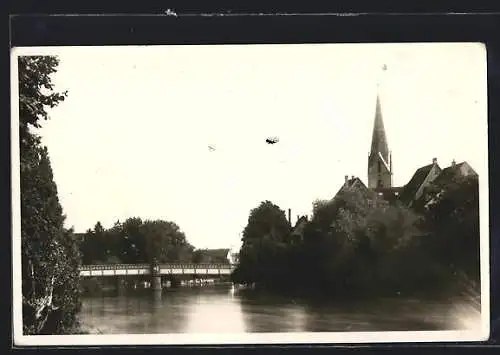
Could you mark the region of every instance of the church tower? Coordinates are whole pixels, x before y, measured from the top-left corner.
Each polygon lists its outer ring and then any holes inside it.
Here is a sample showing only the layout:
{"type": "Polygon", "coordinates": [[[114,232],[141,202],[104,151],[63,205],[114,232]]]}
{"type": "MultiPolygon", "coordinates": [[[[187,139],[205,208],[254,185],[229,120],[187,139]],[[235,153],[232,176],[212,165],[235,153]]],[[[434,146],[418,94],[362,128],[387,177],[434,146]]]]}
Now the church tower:
{"type": "Polygon", "coordinates": [[[388,148],[387,140],[382,117],[381,106],[379,95],[377,95],[375,118],[372,137],[371,149],[368,160],[368,186],[370,189],[385,188],[392,188],[392,163],[391,154],[388,148]]]}

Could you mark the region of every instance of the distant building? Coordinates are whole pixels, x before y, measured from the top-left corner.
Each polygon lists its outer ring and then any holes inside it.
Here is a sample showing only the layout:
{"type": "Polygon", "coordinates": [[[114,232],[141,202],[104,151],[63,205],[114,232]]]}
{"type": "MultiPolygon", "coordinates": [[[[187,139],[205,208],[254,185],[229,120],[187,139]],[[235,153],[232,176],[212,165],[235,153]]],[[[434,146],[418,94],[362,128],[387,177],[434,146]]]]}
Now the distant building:
{"type": "Polygon", "coordinates": [[[450,166],[442,170],[440,174],[436,177],[435,182],[436,185],[441,186],[451,183],[454,180],[458,179],[462,177],[473,176],[477,177],[478,175],[472,167],[465,161],[457,164],[454,160],[450,166]]]}
{"type": "Polygon", "coordinates": [[[388,144],[382,117],[380,98],[377,94],[376,108],[371,147],[368,159],[368,188],[373,189],[388,189],[392,188],[392,155],[388,148],[388,144]]]}
{"type": "Polygon", "coordinates": [[[410,206],[417,200],[421,198],[424,192],[425,188],[429,186],[440,174],[442,171],[438,164],[437,160],[435,157],[432,161],[432,164],[427,165],[416,170],[416,171],[408,183],[403,187],[400,199],[404,204],[410,206]]]}
{"type": "MultiPolygon", "coordinates": [[[[393,168],[392,155],[388,146],[388,142],[384,126],[380,99],[377,94],[374,124],[372,135],[371,148],[368,158],[368,186],[364,184],[360,178],[353,176],[349,179],[347,175],[345,177],[345,182],[335,196],[344,191],[355,190],[361,191],[365,193],[369,191],[389,202],[400,202],[409,207],[413,206],[415,202],[421,200],[424,196],[427,188],[432,184],[444,186],[458,177],[471,176],[477,176],[477,174],[471,166],[466,162],[456,164],[453,160],[452,165],[442,170],[437,162],[437,158],[432,158],[432,163],[419,168],[415,172],[410,180],[406,185],[399,187],[393,186],[393,168]]],[[[370,195],[368,192],[368,199],[370,195]]]]}
{"type": "Polygon", "coordinates": [[[229,250],[227,256],[227,258],[229,262],[231,265],[235,265],[239,263],[239,252],[236,252],[229,250]]]}
{"type": "Polygon", "coordinates": [[[297,216],[297,221],[295,225],[292,229],[290,236],[292,242],[298,242],[303,241],[305,229],[309,221],[308,217],[306,216],[297,216]]]}
{"type": "Polygon", "coordinates": [[[227,257],[228,260],[231,265],[237,265],[239,262],[239,252],[240,248],[233,246],[228,250],[227,257]]]}
{"type": "Polygon", "coordinates": [[[200,249],[199,251],[200,255],[200,259],[199,262],[202,263],[228,263],[230,262],[228,258],[229,252],[230,249],[226,248],[222,248],[224,249],[200,249]]]}

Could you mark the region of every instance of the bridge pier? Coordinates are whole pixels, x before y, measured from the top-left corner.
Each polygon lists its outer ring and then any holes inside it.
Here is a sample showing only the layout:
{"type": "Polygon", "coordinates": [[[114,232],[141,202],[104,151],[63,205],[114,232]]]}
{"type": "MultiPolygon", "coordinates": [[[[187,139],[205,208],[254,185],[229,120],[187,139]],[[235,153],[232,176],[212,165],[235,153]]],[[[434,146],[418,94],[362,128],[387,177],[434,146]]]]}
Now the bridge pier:
{"type": "Polygon", "coordinates": [[[152,276],[151,285],[152,289],[156,291],[160,290],[161,292],[162,288],[161,276],[152,276]]]}
{"type": "Polygon", "coordinates": [[[153,291],[155,299],[160,298],[161,298],[162,290],[162,279],[160,269],[160,265],[154,260],[151,266],[151,288],[153,291]]]}
{"type": "Polygon", "coordinates": [[[117,276],[116,279],[116,291],[118,295],[118,296],[122,296],[126,294],[126,287],[127,283],[124,276],[117,276]]]}

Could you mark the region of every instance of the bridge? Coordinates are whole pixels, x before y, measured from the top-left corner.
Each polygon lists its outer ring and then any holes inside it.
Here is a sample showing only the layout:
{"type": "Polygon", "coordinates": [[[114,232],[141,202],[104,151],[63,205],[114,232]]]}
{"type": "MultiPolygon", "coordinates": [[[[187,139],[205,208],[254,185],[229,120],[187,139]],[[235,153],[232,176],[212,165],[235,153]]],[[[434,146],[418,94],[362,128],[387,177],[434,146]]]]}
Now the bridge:
{"type": "Polygon", "coordinates": [[[171,263],[166,264],[114,264],[92,265],[84,265],[80,267],[80,276],[84,277],[107,276],[157,275],[190,275],[194,276],[209,275],[213,276],[224,275],[230,275],[236,265],[228,264],[215,264],[171,263]]]}

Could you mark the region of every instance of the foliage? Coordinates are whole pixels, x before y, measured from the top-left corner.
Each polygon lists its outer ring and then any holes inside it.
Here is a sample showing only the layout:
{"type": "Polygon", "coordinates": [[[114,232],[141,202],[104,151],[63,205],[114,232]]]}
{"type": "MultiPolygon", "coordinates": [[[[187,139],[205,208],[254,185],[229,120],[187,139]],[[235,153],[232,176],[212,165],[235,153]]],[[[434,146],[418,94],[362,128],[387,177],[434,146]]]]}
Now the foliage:
{"type": "Polygon", "coordinates": [[[283,241],[288,235],[290,231],[290,225],[285,216],[285,212],[271,202],[269,201],[264,201],[256,208],[251,211],[249,216],[248,223],[243,232],[243,236],[242,241],[247,244],[251,243],[254,241],[259,241],[262,237],[275,241],[283,241]]]}
{"type": "Polygon", "coordinates": [[[286,253],[286,247],[291,228],[284,211],[269,201],[264,201],[256,208],[252,209],[249,216],[248,223],[243,232],[243,244],[240,253],[240,260],[239,265],[233,276],[233,279],[243,283],[251,283],[259,281],[266,285],[279,280],[283,272],[281,260],[284,260],[286,253]]]}
{"type": "Polygon", "coordinates": [[[293,228],[288,233],[283,212],[269,201],[264,202],[251,212],[248,223],[244,231],[243,245],[240,251],[240,263],[232,276],[234,282],[253,284],[281,291],[301,291],[308,290],[340,297],[347,297],[427,292],[448,288],[455,281],[451,275],[466,275],[467,280],[479,281],[479,260],[478,197],[477,178],[468,178],[434,187],[433,202],[425,212],[409,208],[396,201],[390,203],[369,189],[342,189],[333,200],[327,201],[314,201],[313,206],[313,216],[301,232],[301,238],[290,243],[293,228]],[[280,229],[280,233],[269,232],[280,229]]]}
{"type": "Polygon", "coordinates": [[[49,119],[47,107],[54,107],[64,100],[66,93],[55,93],[50,74],[56,72],[58,61],[56,57],[20,57],[18,62],[19,78],[19,111],[21,215],[22,271],[23,314],[23,330],[25,334],[59,334],[66,333],[77,326],[77,314],[80,308],[79,293],[79,275],[78,266],[80,261],[77,242],[72,231],[64,228],[65,217],[58,199],[57,188],[54,179],[47,148],[42,146],[39,136],[33,132],[33,128],[39,128],[42,120],[49,119]]]}
{"type": "Polygon", "coordinates": [[[466,177],[457,177],[445,185],[433,185],[429,190],[434,192],[433,197],[429,202],[425,211],[426,221],[425,226],[429,232],[428,250],[433,256],[440,259],[447,273],[453,275],[463,275],[479,287],[480,243],[479,210],[479,192],[477,176],[468,176],[466,177]]]}
{"type": "Polygon", "coordinates": [[[185,235],[175,223],[161,220],[149,220],[143,221],[140,217],[128,218],[123,224],[118,221],[106,231],[98,221],[93,230],[88,230],[83,237],[82,250],[84,264],[109,263],[150,263],[155,259],[159,262],[191,261],[194,248],[187,242],[185,235]]]}

